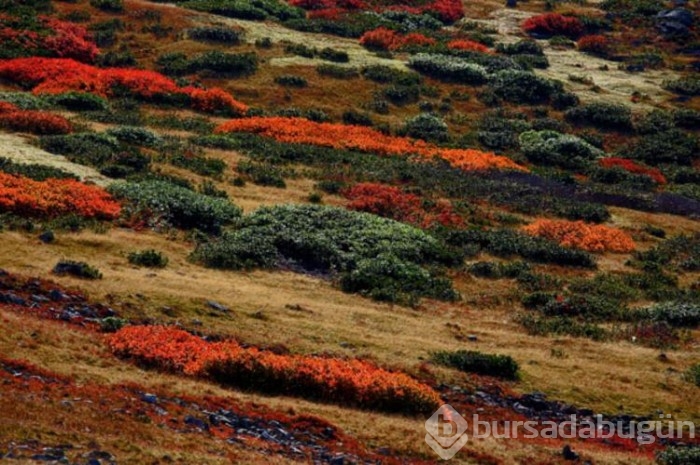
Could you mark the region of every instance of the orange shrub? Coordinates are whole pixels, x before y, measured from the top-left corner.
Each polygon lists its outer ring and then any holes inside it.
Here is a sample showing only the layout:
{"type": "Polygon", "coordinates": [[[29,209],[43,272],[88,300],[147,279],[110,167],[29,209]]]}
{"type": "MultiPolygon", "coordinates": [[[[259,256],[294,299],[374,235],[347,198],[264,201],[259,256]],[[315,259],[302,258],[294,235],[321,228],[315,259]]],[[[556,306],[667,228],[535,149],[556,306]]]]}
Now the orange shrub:
{"type": "Polygon", "coordinates": [[[458,40],[453,40],[447,43],[448,48],[456,50],[471,51],[483,53],[488,53],[489,51],[488,47],[485,45],[475,41],[464,39],[456,39],[458,40]]]}
{"type": "Polygon", "coordinates": [[[72,132],[72,124],[62,116],[40,111],[17,110],[0,112],[0,127],[6,128],[14,131],[27,132],[40,135],[49,135],[66,134],[72,132]]]}
{"type": "Polygon", "coordinates": [[[157,72],[145,70],[118,68],[98,68],[69,59],[59,59],[33,57],[0,61],[0,78],[32,87],[34,94],[56,94],[72,91],[92,93],[104,97],[113,96],[117,90],[126,90],[134,96],[146,100],[159,100],[172,95],[186,95],[190,97],[193,108],[203,111],[218,111],[224,109],[240,114],[248,110],[245,105],[235,100],[223,90],[216,88],[208,90],[196,89],[192,87],[181,88],[171,79],[157,72]]]}
{"type": "Polygon", "coordinates": [[[75,180],[57,179],[49,179],[45,181],[36,181],[24,177],[0,173],[0,211],[6,211],[21,215],[45,217],[54,217],[70,214],[74,214],[87,218],[114,219],[120,215],[120,206],[109,194],[99,187],[84,184],[75,180]]]}
{"type": "Polygon", "coordinates": [[[296,355],[280,355],[254,348],[245,348],[233,341],[219,342],[207,342],[182,330],[160,326],[128,326],[109,337],[108,344],[116,355],[129,358],[143,365],[198,377],[210,378],[224,383],[260,391],[292,395],[366,408],[413,413],[433,411],[439,404],[440,399],[436,392],[405,374],[384,370],[369,362],[296,355]]]}
{"type": "Polygon", "coordinates": [[[565,16],[558,13],[546,13],[529,18],[525,20],[522,27],[528,34],[538,34],[548,36],[562,35],[571,38],[576,38],[582,34],[584,30],[583,24],[578,18],[570,16],[565,16]]]}
{"type": "Polygon", "coordinates": [[[589,53],[597,55],[606,55],[610,50],[610,44],[606,36],[600,35],[587,35],[578,40],[577,45],[578,50],[589,53]]]}
{"type": "Polygon", "coordinates": [[[602,225],[588,224],[581,221],[574,221],[541,219],[522,228],[525,232],[535,236],[542,237],[558,242],[563,246],[581,249],[591,252],[608,252],[627,253],[635,250],[635,244],[629,235],[618,229],[602,225]]]}
{"type": "Polygon", "coordinates": [[[473,170],[506,169],[526,171],[526,169],[506,157],[471,149],[450,149],[440,148],[420,140],[386,135],[369,127],[328,123],[319,123],[301,118],[273,117],[253,117],[241,119],[232,120],[221,125],[214,130],[218,133],[239,132],[254,133],[288,143],[306,144],[374,153],[381,155],[408,156],[414,154],[427,158],[437,157],[448,161],[452,166],[469,171],[473,170]]]}
{"type": "Polygon", "coordinates": [[[615,157],[608,157],[599,159],[599,166],[606,168],[620,168],[630,173],[644,175],[651,177],[656,182],[663,185],[667,183],[667,179],[658,168],[654,168],[646,167],[628,159],[615,157]]]}
{"type": "Polygon", "coordinates": [[[382,27],[381,27],[376,29],[366,32],[360,37],[359,41],[362,46],[373,49],[387,50],[396,49],[399,42],[399,34],[395,31],[382,27]]]}

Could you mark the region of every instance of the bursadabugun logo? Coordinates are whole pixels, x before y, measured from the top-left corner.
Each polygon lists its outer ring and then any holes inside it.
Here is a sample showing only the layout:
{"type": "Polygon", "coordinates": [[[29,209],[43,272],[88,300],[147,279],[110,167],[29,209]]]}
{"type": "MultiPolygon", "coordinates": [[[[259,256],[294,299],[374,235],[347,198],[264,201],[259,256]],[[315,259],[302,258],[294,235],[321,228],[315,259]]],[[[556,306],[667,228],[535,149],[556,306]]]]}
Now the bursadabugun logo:
{"type": "Polygon", "coordinates": [[[425,442],[444,460],[452,459],[466,444],[470,438],[466,431],[471,423],[471,435],[473,439],[493,438],[498,439],[538,438],[553,439],[609,439],[615,437],[634,440],[640,445],[650,445],[660,440],[677,439],[695,439],[696,424],[691,421],[677,421],[667,414],[661,414],[658,420],[606,420],[603,415],[585,416],[570,415],[566,420],[515,421],[511,420],[481,420],[478,414],[473,414],[470,423],[449,404],[444,404],[425,422],[426,433],[425,442]]]}
{"type": "Polygon", "coordinates": [[[443,404],[425,423],[425,428],[427,432],[425,439],[426,443],[436,452],[438,456],[444,460],[451,459],[468,442],[469,438],[466,432],[468,425],[467,421],[449,404],[443,404]]]}

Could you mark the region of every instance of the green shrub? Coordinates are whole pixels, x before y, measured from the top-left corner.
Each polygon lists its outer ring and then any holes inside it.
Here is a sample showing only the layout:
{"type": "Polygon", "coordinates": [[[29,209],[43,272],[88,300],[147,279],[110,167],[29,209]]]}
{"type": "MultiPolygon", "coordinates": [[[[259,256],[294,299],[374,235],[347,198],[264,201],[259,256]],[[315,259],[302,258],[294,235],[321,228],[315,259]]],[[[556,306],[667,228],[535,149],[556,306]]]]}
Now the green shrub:
{"type": "Polygon", "coordinates": [[[697,138],[682,131],[677,129],[644,135],[635,142],[622,149],[622,154],[624,157],[636,159],[652,165],[670,163],[684,165],[690,165],[695,158],[698,148],[698,143],[697,138]]]}
{"type": "Polygon", "coordinates": [[[516,278],[522,274],[530,271],[531,267],[527,262],[521,261],[505,262],[507,263],[489,262],[481,261],[470,265],[468,269],[471,274],[479,277],[492,279],[511,278],[516,278]]]}
{"type": "Polygon", "coordinates": [[[407,120],[404,125],[403,132],[410,137],[418,139],[422,139],[426,141],[439,143],[449,141],[448,127],[444,120],[434,115],[427,113],[422,113],[407,120]]]}
{"type": "Polygon", "coordinates": [[[116,332],[128,324],[128,321],[124,319],[116,317],[107,317],[100,320],[100,327],[101,331],[107,333],[111,333],[116,332]]]}
{"type": "Polygon", "coordinates": [[[426,293],[433,297],[454,298],[455,294],[447,291],[446,282],[437,279],[422,266],[455,265],[460,259],[452,254],[435,238],[420,230],[407,225],[373,215],[320,205],[283,205],[260,209],[244,218],[237,230],[225,233],[221,238],[200,244],[192,256],[207,266],[216,268],[235,269],[259,267],[265,268],[282,267],[315,273],[340,274],[341,281],[347,289],[379,298],[407,301],[426,293]],[[388,268],[383,271],[371,262],[381,255],[388,268]],[[400,282],[407,278],[418,288],[408,289],[400,282]]]}
{"type": "Polygon", "coordinates": [[[409,62],[409,66],[420,72],[436,79],[468,85],[481,85],[486,83],[488,79],[486,68],[482,66],[460,58],[444,55],[419,53],[410,57],[409,62]]]}
{"type": "Polygon", "coordinates": [[[303,77],[295,75],[282,75],[274,78],[274,82],[280,85],[287,87],[296,87],[298,88],[307,87],[308,83],[307,80],[303,77]]]}
{"type": "Polygon", "coordinates": [[[683,77],[676,80],[664,82],[664,87],[668,90],[679,94],[691,96],[695,96],[700,95],[700,79],[696,77],[683,77]]]}
{"type": "Polygon", "coordinates": [[[590,165],[591,161],[604,155],[603,151],[595,147],[578,137],[549,130],[542,131],[527,131],[520,134],[519,141],[520,147],[523,153],[531,162],[546,166],[557,166],[570,169],[580,170],[590,165]]]}
{"type": "Polygon", "coordinates": [[[0,92],[0,101],[8,102],[23,110],[37,110],[46,109],[51,105],[44,99],[27,92],[0,92]]]}
{"type": "Polygon", "coordinates": [[[700,447],[696,446],[671,446],[658,453],[656,460],[659,465],[696,465],[700,463],[700,447]]]}
{"type": "Polygon", "coordinates": [[[281,170],[267,163],[253,163],[246,161],[242,161],[238,163],[237,170],[238,172],[247,176],[255,184],[265,186],[281,188],[286,188],[286,184],[281,170]]]}
{"type": "Polygon", "coordinates": [[[328,47],[319,50],[319,58],[325,60],[334,62],[345,63],[349,62],[349,57],[347,52],[333,49],[328,47]]]}
{"type": "Polygon", "coordinates": [[[381,91],[381,95],[393,104],[401,106],[417,102],[420,96],[420,87],[413,85],[409,86],[392,84],[381,91]]]}
{"type": "Polygon", "coordinates": [[[290,44],[286,44],[284,49],[285,53],[287,53],[308,58],[314,58],[318,52],[315,48],[309,47],[303,44],[292,43],[290,44]]]}
{"type": "Polygon", "coordinates": [[[446,239],[448,244],[458,247],[465,247],[476,246],[496,256],[508,258],[516,255],[535,262],[546,263],[553,263],[566,266],[577,266],[587,268],[595,268],[595,261],[591,255],[582,251],[563,247],[552,241],[535,237],[509,229],[500,230],[476,230],[454,231],[449,232],[446,239]]]}
{"type": "Polygon", "coordinates": [[[197,41],[222,43],[225,44],[234,45],[240,43],[242,35],[241,31],[224,26],[200,26],[187,30],[188,37],[197,41]]]}
{"type": "Polygon", "coordinates": [[[509,55],[544,55],[544,52],[541,46],[534,40],[527,39],[509,44],[503,44],[501,43],[497,44],[496,49],[499,53],[503,53],[509,55]]]}
{"type": "Polygon", "coordinates": [[[182,153],[178,152],[167,157],[167,161],[171,164],[186,169],[202,176],[214,177],[217,178],[221,176],[227,167],[227,163],[220,159],[182,153]]]}
{"type": "Polygon", "coordinates": [[[101,167],[107,164],[115,158],[122,148],[116,138],[104,133],[78,133],[61,136],[45,136],[40,139],[40,144],[41,148],[51,153],[65,155],[68,159],[77,163],[94,166],[101,167]]]}
{"type": "Polygon", "coordinates": [[[392,83],[397,85],[408,86],[418,85],[421,84],[422,80],[421,76],[415,72],[405,71],[393,67],[382,65],[371,65],[363,68],[362,69],[361,73],[363,77],[372,81],[385,84],[392,83]]]}
{"type": "Polygon", "coordinates": [[[525,314],[518,317],[517,320],[525,329],[529,334],[538,336],[559,335],[568,335],[574,337],[588,338],[597,341],[602,341],[610,338],[610,333],[603,328],[594,324],[586,322],[581,323],[572,318],[564,317],[537,317],[531,314],[525,314]]]}
{"type": "Polygon", "coordinates": [[[106,133],[111,136],[124,143],[133,145],[153,148],[157,148],[163,144],[163,139],[158,135],[149,130],[142,127],[130,126],[120,126],[108,129],[106,133]]]}
{"type": "Polygon", "coordinates": [[[55,167],[38,164],[31,164],[17,163],[5,157],[0,157],[0,171],[10,174],[13,174],[30,178],[39,181],[43,181],[50,178],[59,179],[79,179],[76,175],[55,167]]]}
{"type": "Polygon", "coordinates": [[[67,275],[85,279],[101,279],[102,275],[98,269],[82,261],[60,260],[52,270],[53,273],[60,276],[67,275]]]}
{"type": "Polygon", "coordinates": [[[293,19],[300,19],[305,17],[305,11],[300,8],[292,7],[285,2],[280,0],[194,0],[190,1],[180,1],[179,5],[192,9],[229,17],[236,18],[261,21],[270,18],[275,18],[281,21],[293,19]]]}
{"type": "Polygon", "coordinates": [[[54,105],[60,106],[72,111],[104,111],[109,109],[109,103],[103,98],[93,94],[84,92],[68,92],[66,93],[51,95],[48,99],[49,102],[54,105]]]}
{"type": "Polygon", "coordinates": [[[687,302],[674,302],[672,301],[659,303],[640,311],[637,315],[637,317],[657,322],[664,322],[673,327],[688,327],[692,328],[700,325],[700,305],[687,302]]]}
{"type": "Polygon", "coordinates": [[[508,70],[496,72],[489,80],[489,84],[495,95],[509,102],[525,104],[540,104],[548,102],[553,94],[562,90],[561,84],[538,76],[528,71],[508,70]]]}
{"type": "Polygon", "coordinates": [[[165,268],[169,262],[168,258],[161,253],[153,249],[139,251],[133,252],[128,255],[128,259],[129,263],[142,267],[155,268],[165,268]]]}
{"type": "Polygon", "coordinates": [[[185,229],[199,229],[206,232],[218,233],[222,227],[233,222],[241,217],[241,209],[227,200],[206,196],[185,188],[161,181],[146,181],[137,183],[129,182],[121,182],[110,185],[108,190],[116,198],[128,202],[129,206],[125,207],[125,214],[147,214],[157,222],[161,222],[185,229]]]}
{"type": "Polygon", "coordinates": [[[357,68],[353,67],[341,66],[330,64],[321,64],[316,67],[316,71],[321,75],[338,79],[348,79],[355,78],[359,76],[359,72],[357,68]]]}
{"type": "Polygon", "coordinates": [[[632,129],[632,120],[631,111],[629,107],[617,104],[601,103],[591,103],[567,110],[565,114],[566,119],[576,124],[593,126],[601,130],[611,130],[628,131],[632,129]]]}
{"type": "Polygon", "coordinates": [[[103,11],[117,13],[124,11],[124,5],[123,0],[90,0],[90,5],[103,11]]]}
{"type": "MultiPolygon", "coordinates": [[[[700,129],[700,111],[691,109],[680,108],[673,111],[672,116],[675,124],[680,127],[687,129],[700,129]]],[[[2,98],[0,96],[0,101],[2,98]]]]}
{"type": "Polygon", "coordinates": [[[696,363],[689,368],[686,373],[685,376],[686,379],[700,388],[700,363],[696,363]]]}
{"type": "Polygon", "coordinates": [[[518,379],[518,375],[519,365],[512,357],[505,355],[485,354],[477,351],[458,350],[453,352],[443,351],[432,354],[432,359],[437,363],[454,368],[464,372],[490,376],[512,380],[518,379]]]}
{"type": "Polygon", "coordinates": [[[206,71],[216,76],[247,76],[256,72],[258,65],[258,59],[257,54],[253,52],[237,53],[228,53],[217,51],[210,51],[197,55],[188,61],[187,66],[188,72],[195,72],[206,71]]]}
{"type": "Polygon", "coordinates": [[[352,110],[348,110],[343,113],[342,118],[344,124],[366,126],[371,127],[374,123],[370,116],[366,113],[362,113],[352,110]]]}

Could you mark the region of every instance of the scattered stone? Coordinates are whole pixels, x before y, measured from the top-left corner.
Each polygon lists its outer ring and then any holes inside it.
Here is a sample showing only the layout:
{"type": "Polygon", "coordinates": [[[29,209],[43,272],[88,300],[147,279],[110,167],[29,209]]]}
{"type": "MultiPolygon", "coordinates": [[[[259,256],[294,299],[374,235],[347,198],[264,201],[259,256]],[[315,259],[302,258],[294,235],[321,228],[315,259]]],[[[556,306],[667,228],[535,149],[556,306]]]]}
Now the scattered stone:
{"type": "Polygon", "coordinates": [[[214,301],[207,301],[206,304],[211,308],[215,310],[219,311],[223,313],[227,313],[231,310],[226,306],[214,301]]]}
{"type": "Polygon", "coordinates": [[[565,445],[562,451],[563,458],[566,460],[571,461],[576,461],[580,459],[580,458],[579,454],[574,451],[573,450],[569,445],[565,445]]]}
{"type": "Polygon", "coordinates": [[[39,235],[38,237],[40,241],[46,244],[54,243],[55,239],[55,235],[52,230],[47,230],[39,235]]]}
{"type": "Polygon", "coordinates": [[[474,342],[478,340],[478,338],[476,335],[472,334],[471,334],[467,336],[467,338],[468,340],[474,342]]]}
{"type": "Polygon", "coordinates": [[[145,393],[141,396],[142,400],[147,403],[152,404],[156,404],[158,400],[157,396],[153,394],[145,393]]]}

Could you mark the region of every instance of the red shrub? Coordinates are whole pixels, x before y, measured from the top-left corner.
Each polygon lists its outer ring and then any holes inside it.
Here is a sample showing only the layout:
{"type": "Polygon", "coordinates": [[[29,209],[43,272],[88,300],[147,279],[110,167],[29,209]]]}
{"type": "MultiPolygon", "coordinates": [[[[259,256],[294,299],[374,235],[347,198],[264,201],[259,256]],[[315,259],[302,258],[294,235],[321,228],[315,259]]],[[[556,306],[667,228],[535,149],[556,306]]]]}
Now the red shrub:
{"type": "Polygon", "coordinates": [[[27,132],[40,135],[49,135],[66,134],[72,132],[72,124],[62,116],[40,111],[30,111],[18,110],[16,111],[7,111],[0,113],[0,126],[14,131],[27,132]]]}
{"type": "Polygon", "coordinates": [[[464,17],[463,4],[461,0],[436,0],[430,5],[423,7],[422,11],[425,13],[432,12],[436,13],[441,20],[447,23],[453,23],[464,17]]]}
{"type": "Polygon", "coordinates": [[[613,157],[599,159],[600,166],[606,168],[620,168],[631,173],[649,176],[656,182],[661,185],[668,183],[665,177],[659,169],[655,168],[646,167],[628,159],[613,157]]]}
{"type": "Polygon", "coordinates": [[[191,105],[193,109],[204,112],[211,113],[222,112],[231,112],[237,115],[244,115],[248,110],[248,106],[237,101],[228,93],[219,88],[203,89],[192,87],[181,88],[181,92],[189,96],[191,100],[191,105]]]}
{"type": "Polygon", "coordinates": [[[75,214],[88,218],[113,219],[120,215],[120,205],[106,192],[102,188],[84,184],[75,180],[51,179],[44,181],[35,181],[24,177],[0,173],[0,210],[26,216],[53,217],[70,214],[75,214]]]}
{"type": "Polygon", "coordinates": [[[366,408],[408,412],[430,412],[440,404],[440,398],[431,388],[418,382],[405,374],[390,372],[368,362],[357,360],[342,360],[310,356],[290,355],[279,355],[254,348],[245,348],[233,341],[211,343],[178,329],[159,326],[130,326],[122,329],[107,339],[109,346],[116,355],[129,358],[144,365],[198,377],[211,378],[224,383],[262,391],[292,395],[366,408]]]}
{"type": "Polygon", "coordinates": [[[419,33],[411,33],[399,38],[399,43],[395,48],[400,48],[412,46],[428,46],[436,44],[436,40],[419,33]]]}
{"type": "Polygon", "coordinates": [[[446,226],[457,227],[464,225],[464,220],[454,212],[449,203],[440,203],[430,206],[425,206],[426,202],[417,195],[404,192],[397,187],[373,183],[360,183],[341,193],[351,201],[346,207],[352,210],[367,212],[424,228],[428,228],[438,224],[446,226]]]}
{"type": "Polygon", "coordinates": [[[556,13],[545,14],[534,16],[525,20],[522,27],[528,34],[539,34],[549,36],[561,35],[571,38],[576,38],[582,34],[584,29],[583,25],[577,17],[566,16],[556,13]]]}
{"type": "Polygon", "coordinates": [[[146,100],[160,100],[170,95],[183,94],[190,97],[193,107],[201,111],[215,111],[227,109],[239,114],[247,111],[247,107],[234,99],[221,89],[202,90],[191,87],[180,88],[173,80],[157,72],[137,69],[111,68],[101,69],[69,59],[56,59],[32,57],[0,61],[0,77],[32,88],[35,94],[54,94],[72,91],[86,92],[105,97],[113,96],[116,91],[127,91],[134,96],[146,100]]]}
{"type": "Polygon", "coordinates": [[[458,50],[471,51],[483,53],[488,53],[489,51],[488,47],[478,42],[470,40],[462,39],[456,39],[458,40],[453,40],[447,43],[447,47],[451,49],[458,50]]]}
{"type": "Polygon", "coordinates": [[[381,26],[380,28],[365,32],[360,38],[359,41],[362,46],[372,49],[387,50],[391,50],[397,47],[400,35],[394,31],[381,26]]]}
{"type": "Polygon", "coordinates": [[[43,46],[54,53],[58,57],[75,59],[79,61],[90,63],[98,56],[99,50],[84,27],[70,22],[65,22],[53,17],[40,17],[43,25],[53,31],[53,35],[45,37],[43,41],[43,46]]]}
{"type": "Polygon", "coordinates": [[[600,35],[587,35],[578,40],[577,46],[580,51],[586,52],[597,55],[607,55],[610,50],[610,44],[606,36],[600,35]]]}
{"type": "Polygon", "coordinates": [[[627,253],[635,250],[635,244],[629,235],[618,229],[602,225],[587,224],[581,221],[551,220],[540,219],[522,229],[530,234],[559,242],[563,246],[582,249],[591,252],[607,252],[627,253]]]}
{"type": "Polygon", "coordinates": [[[526,171],[526,169],[506,157],[471,149],[450,149],[437,147],[420,140],[389,136],[368,127],[327,123],[317,123],[301,118],[271,117],[254,117],[232,120],[219,126],[214,131],[218,133],[239,132],[256,133],[266,137],[271,137],[281,142],[316,145],[341,149],[349,149],[385,155],[409,156],[414,154],[429,159],[436,157],[446,160],[454,167],[466,170],[508,169],[526,171]]]}

